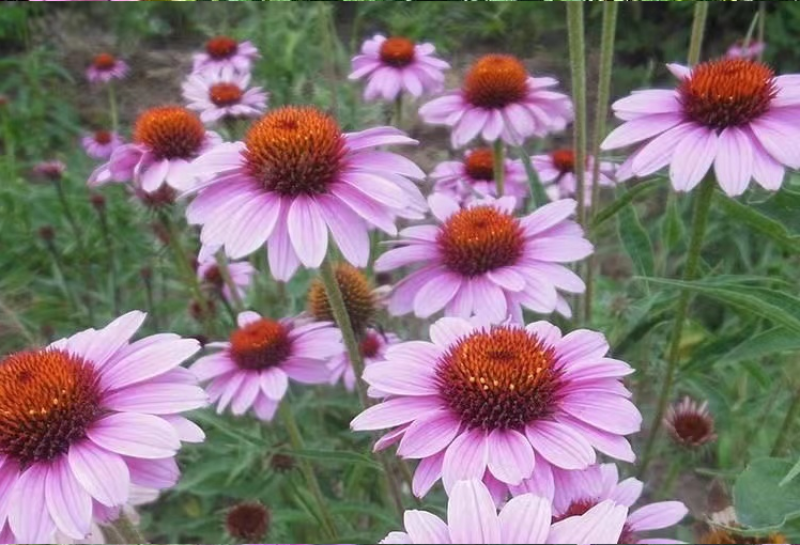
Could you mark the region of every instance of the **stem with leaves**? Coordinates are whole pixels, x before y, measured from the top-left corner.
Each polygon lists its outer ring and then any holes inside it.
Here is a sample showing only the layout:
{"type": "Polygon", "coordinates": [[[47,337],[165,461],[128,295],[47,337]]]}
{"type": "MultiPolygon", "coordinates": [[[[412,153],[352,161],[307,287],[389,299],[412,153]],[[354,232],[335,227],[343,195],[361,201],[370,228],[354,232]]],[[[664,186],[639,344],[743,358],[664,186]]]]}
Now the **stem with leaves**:
{"type": "Polygon", "coordinates": [[[576,193],[578,202],[578,221],[581,226],[585,226],[586,221],[585,206],[585,174],[587,134],[586,127],[586,76],[585,53],[584,10],[583,2],[568,2],[567,7],[567,20],[572,92],[575,114],[573,129],[573,145],[575,160],[576,193]]]}
{"type": "Polygon", "coordinates": [[[498,138],[493,144],[493,151],[492,155],[493,159],[493,171],[497,197],[503,197],[505,190],[505,149],[503,141],[498,138]]]}

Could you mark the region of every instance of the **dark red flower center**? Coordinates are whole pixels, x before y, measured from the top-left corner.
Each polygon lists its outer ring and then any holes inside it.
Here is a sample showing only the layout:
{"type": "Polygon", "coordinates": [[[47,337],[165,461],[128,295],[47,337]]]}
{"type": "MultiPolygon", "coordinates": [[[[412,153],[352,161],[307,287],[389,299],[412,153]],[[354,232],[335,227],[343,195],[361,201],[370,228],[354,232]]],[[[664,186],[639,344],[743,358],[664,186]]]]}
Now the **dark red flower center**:
{"type": "Polygon", "coordinates": [[[165,183],[160,186],[156,191],[148,193],[140,188],[134,189],[136,195],[146,207],[156,210],[161,208],[168,207],[174,204],[177,198],[178,194],[176,190],[167,184],[165,183]]]}
{"type": "Polygon", "coordinates": [[[164,106],[150,109],[141,114],[136,122],[133,138],[134,142],[147,145],[158,159],[190,159],[195,157],[201,148],[205,135],[205,129],[199,118],[193,113],[183,107],[175,106],[164,106]]]}
{"type": "Polygon", "coordinates": [[[773,71],[763,63],[742,59],[721,59],[700,64],[693,69],[690,76],[681,83],[678,89],[685,114],[690,119],[703,125],[717,129],[746,124],[764,114],[768,109],[777,92],[773,71]]]}
{"type": "Polygon", "coordinates": [[[224,286],[224,279],[221,272],[219,268],[216,264],[213,264],[207,268],[203,276],[203,280],[207,283],[212,287],[216,289],[222,289],[224,286]]]}
{"type": "Polygon", "coordinates": [[[470,69],[465,78],[463,89],[467,101],[476,106],[489,109],[501,108],[521,100],[526,96],[528,74],[523,64],[514,56],[492,54],[481,57],[470,69]]]}
{"type": "Polygon", "coordinates": [[[510,215],[490,206],[478,206],[459,211],[451,216],[441,227],[437,239],[445,264],[448,268],[465,276],[477,276],[498,268],[514,264],[523,253],[524,239],[522,230],[517,219],[510,215]]]}
{"type": "Polygon", "coordinates": [[[257,540],[264,537],[269,527],[271,517],[268,509],[258,502],[245,502],[234,506],[229,512],[226,518],[226,527],[230,535],[235,538],[242,540],[257,540]]]}
{"type": "Polygon", "coordinates": [[[209,98],[215,105],[220,107],[229,106],[237,104],[242,100],[243,92],[239,86],[233,83],[221,82],[211,86],[209,90],[209,98]]]}
{"type": "Polygon", "coordinates": [[[274,191],[283,196],[315,195],[325,193],[330,183],[334,181],[343,166],[346,150],[344,136],[334,118],[313,107],[283,107],[270,112],[253,124],[245,138],[246,148],[245,155],[250,173],[269,191],[274,191]]]}
{"type": "Polygon", "coordinates": [[[224,36],[218,36],[209,40],[206,45],[206,51],[211,58],[217,60],[228,59],[237,53],[238,49],[238,42],[230,37],[224,36]]]}
{"type": "Polygon", "coordinates": [[[575,155],[573,149],[559,149],[551,153],[551,158],[553,165],[561,174],[572,173],[575,171],[575,155]]]}
{"type": "Polygon", "coordinates": [[[94,139],[96,143],[101,145],[105,145],[109,144],[112,140],[112,132],[105,130],[99,130],[94,133],[94,139]]]}
{"type": "Polygon", "coordinates": [[[24,467],[34,463],[50,461],[68,452],[70,445],[85,437],[87,428],[97,419],[101,412],[101,392],[99,384],[99,376],[92,365],[78,356],[57,349],[40,349],[13,354],[0,361],[0,454],[8,456],[24,467]]]}
{"type": "Polygon", "coordinates": [[[361,341],[360,346],[361,355],[366,359],[371,359],[377,357],[383,342],[377,333],[371,332],[367,332],[361,341]]]}
{"type": "Polygon", "coordinates": [[[503,429],[522,429],[527,424],[540,419],[549,417],[554,411],[561,382],[561,374],[557,369],[554,348],[543,343],[534,335],[521,328],[501,326],[487,331],[478,331],[458,341],[437,364],[437,382],[442,397],[448,405],[468,427],[486,430],[503,429]]]}
{"type": "Polygon", "coordinates": [[[112,70],[115,66],[117,62],[115,56],[108,53],[102,53],[95,56],[93,61],[93,65],[95,69],[102,71],[107,71],[112,70]]]}
{"type": "Polygon", "coordinates": [[[466,158],[464,164],[467,175],[474,180],[483,181],[490,181],[494,180],[494,174],[493,151],[489,148],[478,148],[469,153],[466,158]]]}
{"type": "Polygon", "coordinates": [[[674,419],[672,425],[678,438],[690,444],[698,444],[706,442],[713,433],[713,424],[707,416],[694,412],[683,412],[677,414],[674,419]]]}
{"type": "MultiPolygon", "coordinates": [[[[581,516],[585,514],[600,502],[595,499],[579,499],[572,502],[566,511],[559,516],[554,516],[552,520],[553,523],[559,522],[570,517],[577,516],[581,516]]],[[[626,521],[623,528],[617,543],[620,544],[626,544],[637,543],[639,539],[626,521]]]]}
{"type": "Polygon", "coordinates": [[[379,54],[382,62],[391,66],[402,68],[412,63],[415,57],[415,43],[407,38],[401,37],[390,37],[383,42],[380,47],[379,54]]]}
{"type": "Polygon", "coordinates": [[[292,343],[289,337],[289,328],[277,321],[263,318],[233,332],[230,337],[231,353],[234,361],[240,368],[250,370],[262,370],[278,366],[290,356],[292,343]]]}

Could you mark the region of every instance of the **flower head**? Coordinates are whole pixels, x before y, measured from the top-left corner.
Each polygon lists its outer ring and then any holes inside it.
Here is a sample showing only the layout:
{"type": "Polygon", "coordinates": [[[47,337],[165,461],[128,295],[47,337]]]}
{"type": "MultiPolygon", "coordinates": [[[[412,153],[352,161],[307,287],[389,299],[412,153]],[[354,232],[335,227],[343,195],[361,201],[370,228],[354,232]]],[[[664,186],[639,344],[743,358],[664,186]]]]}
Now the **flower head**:
{"type": "Polygon", "coordinates": [[[100,53],[94,57],[92,62],[86,71],[86,77],[92,83],[107,83],[114,79],[122,79],[126,77],[129,71],[127,63],[109,53],[100,53]]]}
{"type": "Polygon", "coordinates": [[[453,147],[463,147],[479,134],[487,143],[500,139],[511,145],[519,145],[531,136],[542,137],[551,132],[563,130],[573,117],[571,101],[568,96],[551,90],[558,82],[553,78],[547,77],[535,78],[530,76],[522,62],[513,56],[492,54],[481,57],[472,66],[465,76],[462,88],[435,99],[422,106],[419,112],[424,122],[447,125],[452,128],[451,138],[453,147]]]}
{"type": "MultiPolygon", "coordinates": [[[[198,265],[197,270],[198,279],[207,287],[214,291],[222,293],[226,300],[232,301],[234,298],[230,288],[225,282],[221,271],[215,258],[212,257],[201,260],[198,265]]],[[[252,264],[246,261],[241,262],[232,262],[227,264],[228,271],[230,275],[232,283],[235,285],[240,299],[244,298],[248,289],[252,283],[256,270],[252,264]]]]}
{"type": "Polygon", "coordinates": [[[581,279],[562,264],[579,260],[591,254],[593,248],[577,224],[567,219],[575,211],[576,201],[564,200],[544,206],[526,217],[519,218],[514,215],[515,200],[509,197],[476,201],[462,209],[453,201],[442,195],[434,195],[429,200],[433,212],[440,224],[409,227],[400,233],[400,247],[387,251],[375,263],[376,271],[386,271],[413,264],[422,266],[397,284],[391,296],[388,311],[400,315],[413,311],[419,317],[428,317],[444,309],[445,315],[466,317],[476,314],[495,322],[504,321],[510,314],[516,322],[522,322],[522,306],[545,315],[556,310],[565,315],[570,315],[569,303],[557,292],[581,293],[585,287],[581,279]]]}
{"type": "Polygon", "coordinates": [[[123,139],[115,132],[104,130],[99,130],[83,137],[81,141],[84,149],[88,156],[95,159],[108,159],[116,148],[123,144],[123,139]]]}
{"type": "Polygon", "coordinates": [[[199,350],[198,342],[169,334],[157,335],[132,343],[128,342],[146,318],[142,312],[130,312],[98,331],[90,329],[42,348],[11,354],[0,362],[0,489],[7,504],[0,511],[0,530],[6,524],[20,542],[53,544],[56,532],[75,540],[85,539],[94,518],[103,518],[128,503],[131,484],[157,489],[172,487],[180,474],[174,458],[183,441],[203,441],[203,432],[179,413],[205,406],[206,396],[189,372],[179,365],[199,350]]]}
{"type": "MultiPolygon", "coordinates": [[[[358,269],[346,263],[340,263],[335,266],[335,277],[339,286],[352,327],[358,333],[364,331],[367,326],[371,324],[377,311],[377,298],[365,274],[358,269]]],[[[317,321],[335,321],[324,285],[321,279],[315,279],[311,285],[308,295],[308,311],[317,321]]]]}
{"type": "Polygon", "coordinates": [[[691,448],[696,448],[715,441],[717,437],[714,428],[714,420],[709,411],[707,402],[699,403],[686,396],[679,404],[670,406],[664,420],[664,424],[674,441],[683,446],[691,448]]]}
{"type": "MultiPolygon", "coordinates": [[[[574,471],[552,470],[552,478],[530,479],[518,487],[512,487],[512,491],[515,495],[530,494],[552,499],[553,519],[556,522],[582,515],[603,502],[610,500],[631,509],[642,494],[643,483],[635,478],[630,478],[620,482],[617,467],[613,464],[593,465],[585,470],[574,471]]],[[[674,525],[681,521],[688,511],[683,502],[673,501],[651,503],[629,513],[617,543],[642,543],[641,532],[664,529],[674,525]]]]}
{"type": "Polygon", "coordinates": [[[467,543],[490,544],[498,543],[519,544],[574,543],[581,545],[592,543],[618,543],[628,509],[609,500],[600,503],[580,516],[551,524],[551,507],[548,500],[529,494],[517,497],[508,502],[499,513],[489,491],[482,482],[474,480],[459,481],[454,487],[449,499],[446,523],[433,514],[422,511],[407,511],[404,518],[405,532],[390,533],[382,543],[391,544],[426,544],[431,543],[452,544],[467,543]]]}
{"type": "Polygon", "coordinates": [[[388,101],[393,101],[405,91],[416,98],[425,93],[439,92],[442,88],[444,80],[444,71],[450,68],[449,64],[434,55],[435,47],[429,43],[418,44],[404,37],[387,37],[376,35],[364,43],[359,54],[352,59],[353,72],[348,76],[351,80],[367,78],[368,82],[364,94],[365,100],[374,100],[380,97],[388,101]]]}
{"type": "Polygon", "coordinates": [[[226,516],[226,528],[230,536],[239,540],[258,540],[263,538],[267,534],[271,520],[271,515],[268,509],[264,505],[259,502],[242,502],[232,507],[228,512],[226,516]]]}
{"type": "MultiPolygon", "coordinates": [[[[552,201],[568,198],[577,198],[577,178],[575,164],[575,155],[573,149],[563,148],[555,150],[548,154],[536,155],[531,158],[532,165],[537,172],[538,177],[546,189],[548,195],[552,201]]],[[[592,179],[595,158],[587,155],[584,173],[585,186],[584,197],[584,204],[590,207],[592,195],[592,179]]],[[[599,186],[614,186],[614,167],[612,163],[601,161],[598,179],[599,186]]]]}
{"type": "Polygon", "coordinates": [[[728,58],[741,58],[751,60],[755,60],[762,55],[766,48],[766,43],[756,40],[751,41],[746,46],[743,40],[739,40],[728,48],[725,56],[728,58]]]}
{"type": "Polygon", "coordinates": [[[234,70],[241,73],[249,73],[253,62],[260,57],[258,51],[249,40],[240,42],[227,36],[216,36],[206,41],[205,52],[194,54],[193,72],[196,73],[208,70],[215,71],[225,68],[234,70]]]}
{"type": "MultiPolygon", "coordinates": [[[[359,347],[365,366],[369,366],[380,361],[385,361],[386,352],[392,346],[400,342],[400,338],[396,334],[384,332],[374,328],[368,328],[360,335],[359,347]]],[[[339,354],[333,356],[328,363],[328,367],[331,373],[330,384],[336,384],[341,380],[347,390],[351,392],[355,390],[356,376],[348,352],[344,350],[339,354]]],[[[371,394],[379,397],[379,391],[371,390],[371,394]]]]}
{"type": "Polygon", "coordinates": [[[503,487],[515,486],[532,477],[544,478],[551,467],[569,470],[584,469],[595,463],[595,449],[626,462],[634,459],[630,446],[623,436],[639,431],[641,418],[620,379],[633,371],[625,362],[605,357],[609,345],[601,333],[578,329],[562,337],[561,330],[546,322],[536,322],[525,327],[510,324],[498,326],[476,325],[458,318],[442,318],[431,327],[431,342],[404,342],[388,348],[385,361],[368,366],[363,377],[370,386],[390,397],[360,414],[350,425],[357,431],[391,429],[378,445],[380,449],[399,441],[398,453],[401,457],[421,460],[414,478],[414,493],[421,498],[441,477],[448,492],[458,480],[477,479],[503,487]]]}
{"type": "Polygon", "coordinates": [[[800,146],[795,144],[800,134],[795,118],[800,108],[800,77],[795,75],[778,76],[766,65],[749,60],[725,58],[700,64],[691,69],[680,65],[669,65],[670,71],[680,80],[675,90],[649,90],[639,91],[612,104],[615,114],[626,123],[612,131],[602,144],[604,151],[635,145],[639,146],[618,169],[618,180],[622,181],[633,176],[648,176],[669,165],[669,174],[673,187],[678,191],[690,191],[705,177],[713,165],[716,178],[723,190],[730,196],[740,195],[748,188],[751,178],[767,190],[776,191],[782,184],[786,166],[800,169],[800,146]]]}
{"type": "Polygon", "coordinates": [[[199,112],[201,120],[205,123],[212,124],[224,118],[240,118],[257,117],[266,109],[267,101],[267,94],[259,87],[248,88],[250,84],[250,74],[246,72],[237,72],[231,67],[226,67],[216,71],[207,70],[197,73],[193,73],[183,85],[183,96],[188,102],[188,108],[199,112]]]}
{"type": "Polygon", "coordinates": [[[358,267],[366,266],[369,256],[369,228],[377,227],[390,234],[396,234],[395,220],[398,216],[420,218],[426,206],[419,190],[408,178],[421,179],[424,175],[414,163],[396,154],[370,149],[382,145],[417,143],[392,127],[380,127],[356,133],[342,133],[337,122],[327,114],[310,107],[284,107],[272,111],[253,124],[243,142],[220,145],[194,162],[194,174],[203,181],[197,188],[199,193],[186,212],[190,223],[203,225],[201,240],[204,245],[224,246],[227,254],[235,259],[248,255],[266,243],[271,272],[279,280],[289,280],[302,262],[306,267],[317,268],[326,254],[330,232],[346,260],[358,267]]]}
{"type": "Polygon", "coordinates": [[[90,186],[98,186],[112,181],[121,182],[133,181],[134,186],[149,194],[159,190],[165,183],[176,190],[187,190],[195,183],[188,164],[201,154],[222,141],[218,134],[206,130],[197,115],[185,108],[177,106],[162,106],[147,110],[138,117],[134,128],[133,143],[118,146],[112,154],[108,162],[95,169],[88,182],[90,186]]]}
{"type": "Polygon", "coordinates": [[[63,162],[59,160],[49,160],[37,163],[32,170],[33,175],[38,179],[47,181],[56,182],[60,181],[63,177],[67,168],[63,162]]]}
{"type": "MultiPolygon", "coordinates": [[[[496,184],[494,178],[494,155],[492,149],[487,147],[469,150],[460,161],[445,161],[436,166],[430,176],[434,183],[434,192],[445,194],[461,205],[465,205],[473,202],[479,198],[490,196],[495,197],[497,193],[496,184]]],[[[528,194],[528,178],[521,160],[504,159],[505,195],[516,198],[517,206],[521,205],[524,199],[528,194]]]]}
{"type": "Polygon", "coordinates": [[[323,322],[319,323],[301,324],[291,319],[275,320],[264,318],[254,312],[247,311],[238,315],[238,328],[232,333],[228,342],[209,345],[214,348],[222,348],[220,352],[200,358],[190,369],[202,381],[212,381],[207,389],[211,402],[217,404],[217,412],[222,413],[230,405],[233,415],[241,415],[252,409],[260,420],[271,421],[279,404],[286,393],[290,379],[305,384],[323,384],[329,382],[329,372],[326,366],[327,359],[341,351],[341,333],[329,323],[323,322]]]}

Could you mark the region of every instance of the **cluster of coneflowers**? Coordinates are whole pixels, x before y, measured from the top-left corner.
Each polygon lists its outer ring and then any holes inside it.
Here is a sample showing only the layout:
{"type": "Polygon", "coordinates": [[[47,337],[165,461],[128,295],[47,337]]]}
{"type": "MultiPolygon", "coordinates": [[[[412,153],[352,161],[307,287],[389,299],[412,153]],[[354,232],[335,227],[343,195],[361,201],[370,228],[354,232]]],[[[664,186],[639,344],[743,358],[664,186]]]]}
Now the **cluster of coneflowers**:
{"type": "MultiPolygon", "coordinates": [[[[622,380],[635,369],[612,356],[604,334],[586,329],[563,331],[540,316],[571,315],[569,296],[584,292],[584,280],[569,267],[591,255],[594,249],[573,217],[580,199],[589,206],[591,190],[579,195],[578,175],[605,186],[667,168],[675,190],[690,191],[712,172],[726,194],[741,195],[752,179],[770,191],[781,187],[785,167],[800,168],[795,115],[800,109],[800,79],[776,75],[764,65],[741,57],[668,68],[678,80],[676,89],[638,91],[612,105],[623,123],[606,138],[602,149],[636,148],[620,167],[590,156],[582,166],[568,147],[529,159],[553,201],[527,213],[528,178],[521,160],[507,153],[528,141],[562,131],[572,122],[572,103],[552,77],[532,75],[517,57],[493,54],[480,57],[467,69],[457,89],[442,94],[448,64],[436,56],[434,45],[375,35],[353,60],[351,79],[366,79],[364,99],[394,102],[403,96],[437,95],[418,109],[424,122],[449,127],[453,148],[470,147],[460,159],[439,164],[431,173],[432,190],[426,198],[419,185],[427,176],[411,159],[389,149],[419,145],[399,128],[383,125],[345,134],[334,116],[312,106],[286,105],[266,111],[266,93],[250,85],[252,66],[259,56],[252,44],[220,36],[207,42],[183,88],[187,106],[159,106],[139,114],[128,144],[115,131],[99,131],[83,139],[87,154],[106,161],[91,174],[89,186],[122,183],[147,204],[186,201],[185,220],[199,227],[202,248],[186,281],[196,287],[210,283],[237,317],[234,331],[211,330],[201,357],[184,367],[201,349],[200,342],[166,332],[131,341],[146,318],[141,311],[126,313],[108,325],[5,357],[0,366],[0,542],[43,543],[87,540],[98,525],[116,521],[141,489],[150,493],[172,487],[180,477],[175,457],[183,442],[203,442],[204,432],[182,414],[206,406],[271,422],[277,411],[297,431],[286,397],[290,384],[337,384],[357,392],[365,408],[350,424],[355,432],[382,431],[374,450],[396,449],[397,457],[417,462],[410,491],[422,499],[440,482],[449,497],[446,522],[427,511],[406,511],[403,531],[389,534],[384,543],[672,543],[642,535],[676,525],[688,512],[682,502],[668,501],[636,507],[644,484],[635,478],[621,480],[617,466],[600,458],[630,463],[636,459],[627,437],[640,431],[642,418],[622,380]],[[308,311],[296,316],[267,317],[247,308],[250,283],[256,274],[290,282],[300,268],[319,269],[320,277],[309,288],[308,311]],[[428,338],[410,338],[375,327],[380,306],[394,316],[409,314],[430,321],[428,338]],[[364,271],[374,257],[370,237],[382,232],[390,248],[374,260],[374,270],[400,279],[388,288],[375,289],[364,271]],[[265,251],[270,271],[258,271],[244,258],[265,251]],[[254,118],[240,140],[231,137],[242,118],[254,118]]],[[[667,414],[667,428],[686,445],[699,446],[715,438],[707,410],[687,400],[667,414]]],[[[91,81],[106,84],[129,73],[124,61],[98,54],[87,74],[91,81]]],[[[255,528],[238,535],[258,537],[263,508],[250,505],[228,518],[255,528]]],[[[213,301],[195,288],[198,319],[209,321],[213,301]]],[[[322,516],[322,534],[335,541],[337,528],[329,516],[322,516]]],[[[165,240],[176,245],[175,225],[164,220],[165,240]]],[[[311,466],[305,468],[310,490],[319,490],[311,466]]],[[[321,514],[328,513],[323,496],[316,495],[321,514]]],[[[124,514],[120,531],[131,530],[124,514]]]]}

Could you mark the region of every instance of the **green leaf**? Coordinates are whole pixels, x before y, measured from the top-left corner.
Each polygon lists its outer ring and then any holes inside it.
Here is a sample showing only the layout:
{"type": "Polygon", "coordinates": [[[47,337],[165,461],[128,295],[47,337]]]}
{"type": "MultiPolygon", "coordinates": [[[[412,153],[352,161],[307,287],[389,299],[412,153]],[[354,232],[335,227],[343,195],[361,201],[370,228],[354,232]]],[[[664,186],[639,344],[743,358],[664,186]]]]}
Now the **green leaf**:
{"type": "Polygon", "coordinates": [[[739,522],[754,529],[773,529],[781,527],[787,520],[800,516],[800,482],[792,481],[782,485],[784,478],[793,468],[792,462],[783,459],[768,458],[753,461],[738,478],[733,489],[733,500],[739,522]]]}
{"type": "Polygon", "coordinates": [[[531,190],[531,194],[534,207],[538,208],[548,203],[550,199],[547,195],[535,169],[533,168],[530,156],[523,147],[517,149],[518,154],[521,159],[525,169],[531,190]]]}
{"type": "Polygon", "coordinates": [[[761,204],[746,204],[730,198],[720,192],[715,194],[717,203],[728,216],[747,225],[756,231],[770,238],[783,247],[794,250],[800,250],[800,225],[795,217],[787,217],[788,213],[785,208],[790,202],[794,207],[794,216],[798,216],[796,212],[800,207],[800,196],[785,189],[761,204]],[[787,228],[788,224],[792,229],[787,228]]]}
{"type": "Polygon", "coordinates": [[[669,195],[666,212],[662,229],[664,242],[667,249],[672,250],[676,249],[681,242],[685,240],[686,236],[685,226],[677,203],[677,199],[669,195]]]}
{"type": "Polygon", "coordinates": [[[661,179],[656,178],[637,184],[625,192],[612,203],[598,212],[591,223],[590,228],[593,231],[612,218],[626,206],[631,203],[637,198],[646,194],[657,188],[662,183],[661,179]]]}
{"type": "Polygon", "coordinates": [[[626,252],[633,262],[635,270],[639,275],[646,276],[651,276],[654,272],[654,261],[652,244],[648,235],[641,223],[632,204],[629,204],[621,209],[618,216],[618,229],[619,235],[626,252]]]}
{"type": "Polygon", "coordinates": [[[357,453],[340,451],[317,450],[305,449],[306,450],[288,451],[287,453],[295,456],[327,462],[337,462],[349,464],[358,464],[381,471],[383,470],[382,466],[368,457],[357,453]]]}
{"type": "Polygon", "coordinates": [[[734,362],[744,360],[756,360],[769,355],[784,352],[800,350],[800,336],[795,332],[782,328],[774,328],[758,334],[742,342],[727,353],[721,359],[727,362],[734,362]]]}
{"type": "Polygon", "coordinates": [[[723,303],[760,317],[800,334],[800,299],[783,292],[761,287],[736,282],[722,283],[718,281],[712,281],[700,280],[691,282],[658,278],[643,278],[649,282],[687,289],[715,299],[723,303]]]}
{"type": "Polygon", "coordinates": [[[787,474],[784,478],[779,484],[780,487],[786,486],[797,477],[800,473],[800,458],[798,461],[787,474]]]}

